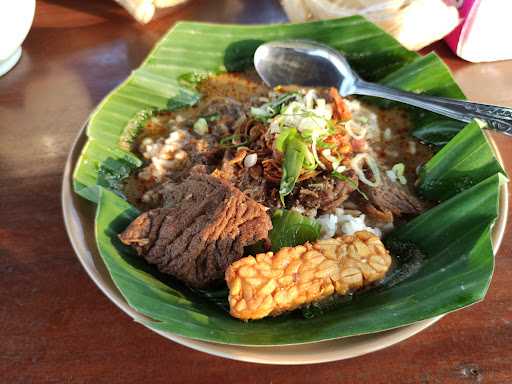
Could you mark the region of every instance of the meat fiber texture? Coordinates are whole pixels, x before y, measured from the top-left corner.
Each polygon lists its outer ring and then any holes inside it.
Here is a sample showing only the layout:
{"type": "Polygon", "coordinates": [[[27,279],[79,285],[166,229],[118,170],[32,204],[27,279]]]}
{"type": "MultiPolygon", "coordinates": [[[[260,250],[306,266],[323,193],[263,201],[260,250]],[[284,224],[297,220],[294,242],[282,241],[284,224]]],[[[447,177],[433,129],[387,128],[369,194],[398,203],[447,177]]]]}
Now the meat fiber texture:
{"type": "Polygon", "coordinates": [[[194,175],[179,184],[168,184],[164,186],[164,207],[151,210],[142,214],[134,220],[120,236],[122,242],[133,247],[151,264],[155,264],[160,271],[174,276],[193,288],[208,288],[223,279],[225,271],[230,264],[243,256],[244,247],[266,238],[272,226],[270,217],[263,206],[248,197],[228,182],[209,175],[194,175]]]}
{"type": "Polygon", "coordinates": [[[366,206],[366,212],[371,216],[386,222],[393,220],[393,216],[398,217],[405,215],[417,215],[426,209],[425,204],[420,200],[406,187],[395,182],[391,182],[386,176],[382,176],[380,185],[371,188],[363,185],[362,189],[367,196],[368,200],[362,203],[366,206]]]}

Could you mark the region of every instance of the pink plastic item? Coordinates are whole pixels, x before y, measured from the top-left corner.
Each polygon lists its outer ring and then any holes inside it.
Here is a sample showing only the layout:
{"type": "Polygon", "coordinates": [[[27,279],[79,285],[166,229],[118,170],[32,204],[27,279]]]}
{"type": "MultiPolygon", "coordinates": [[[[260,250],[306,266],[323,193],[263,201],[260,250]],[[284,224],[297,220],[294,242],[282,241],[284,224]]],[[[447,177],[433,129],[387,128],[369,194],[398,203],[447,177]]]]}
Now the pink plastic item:
{"type": "Polygon", "coordinates": [[[449,34],[444,38],[454,53],[457,53],[457,47],[461,33],[463,28],[466,24],[467,17],[474,5],[476,9],[481,0],[465,0],[462,5],[459,9],[459,14],[461,18],[461,23],[449,34]]]}
{"type": "Polygon", "coordinates": [[[494,61],[512,59],[512,46],[508,40],[512,33],[512,24],[510,18],[512,7],[512,0],[458,0],[463,3],[459,8],[459,12],[461,20],[461,24],[445,37],[445,40],[455,54],[466,60],[474,62],[494,61]]]}

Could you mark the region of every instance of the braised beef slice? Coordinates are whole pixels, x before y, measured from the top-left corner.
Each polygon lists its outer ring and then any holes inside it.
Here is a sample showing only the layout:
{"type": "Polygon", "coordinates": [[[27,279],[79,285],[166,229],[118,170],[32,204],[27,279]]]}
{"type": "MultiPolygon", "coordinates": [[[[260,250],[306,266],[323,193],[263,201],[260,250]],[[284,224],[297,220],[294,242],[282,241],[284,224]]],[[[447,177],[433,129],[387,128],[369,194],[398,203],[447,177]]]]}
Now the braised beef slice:
{"type": "Polygon", "coordinates": [[[376,187],[370,187],[361,184],[361,188],[368,198],[366,211],[370,216],[383,221],[392,221],[391,214],[398,217],[404,215],[415,215],[420,213],[426,208],[424,203],[420,200],[406,187],[396,182],[392,182],[387,176],[382,176],[380,185],[376,187]],[[384,219],[387,215],[388,219],[384,219]]]}
{"type": "Polygon", "coordinates": [[[244,247],[266,238],[272,226],[270,218],[264,207],[246,196],[228,182],[209,175],[193,175],[183,182],[178,184],[168,183],[163,186],[164,207],[146,212],[133,221],[120,236],[121,241],[132,246],[150,263],[156,265],[161,272],[171,274],[192,287],[203,288],[210,286],[223,278],[225,271],[230,264],[243,256],[244,247]]]}
{"type": "Polygon", "coordinates": [[[268,182],[262,177],[263,169],[260,163],[248,168],[243,165],[246,153],[244,150],[238,151],[226,150],[222,162],[221,168],[215,170],[212,174],[233,184],[237,188],[250,198],[257,202],[267,206],[276,206],[278,202],[279,198],[272,193],[276,191],[276,185],[268,182]]]}
{"type": "Polygon", "coordinates": [[[357,183],[357,179],[352,175],[349,179],[353,181],[341,180],[336,178],[323,175],[324,176],[318,176],[304,183],[299,190],[297,201],[305,208],[316,208],[322,210],[320,211],[328,212],[340,206],[349,196],[354,191],[354,187],[357,183]]]}
{"type": "Polygon", "coordinates": [[[157,239],[161,225],[170,209],[156,208],[158,209],[153,209],[138,216],[119,236],[120,240],[125,244],[132,246],[136,250],[138,254],[145,254],[155,242],[157,239]]]}

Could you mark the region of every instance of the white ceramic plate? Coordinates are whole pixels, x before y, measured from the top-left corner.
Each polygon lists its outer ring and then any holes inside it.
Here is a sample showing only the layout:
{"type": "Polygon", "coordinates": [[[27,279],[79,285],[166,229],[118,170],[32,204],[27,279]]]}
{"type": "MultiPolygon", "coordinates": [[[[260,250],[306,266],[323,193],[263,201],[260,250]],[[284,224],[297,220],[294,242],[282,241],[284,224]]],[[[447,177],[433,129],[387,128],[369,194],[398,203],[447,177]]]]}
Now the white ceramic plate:
{"type": "MultiPolygon", "coordinates": [[[[156,331],[151,329],[164,337],[191,348],[214,355],[236,360],[268,364],[309,364],[335,361],[358,356],[385,348],[408,338],[425,329],[440,319],[442,315],[425,320],[406,326],[383,332],[366,335],[342,338],[334,340],[289,346],[257,347],[237,346],[200,341],[179,336],[169,332],[156,331]]],[[[62,202],[65,225],[73,247],[80,261],[88,274],[105,295],[136,322],[144,317],[130,307],[113,282],[97,250],[94,233],[94,218],[96,205],[78,196],[72,189],[72,172],[83,146],[86,142],[85,129],[83,127],[75,142],[67,160],[64,174],[62,190],[62,202]]],[[[493,246],[496,253],[503,239],[508,213],[508,185],[504,184],[500,194],[499,217],[493,229],[493,246]]],[[[501,163],[501,157],[491,137],[490,139],[495,152],[501,163]]]]}

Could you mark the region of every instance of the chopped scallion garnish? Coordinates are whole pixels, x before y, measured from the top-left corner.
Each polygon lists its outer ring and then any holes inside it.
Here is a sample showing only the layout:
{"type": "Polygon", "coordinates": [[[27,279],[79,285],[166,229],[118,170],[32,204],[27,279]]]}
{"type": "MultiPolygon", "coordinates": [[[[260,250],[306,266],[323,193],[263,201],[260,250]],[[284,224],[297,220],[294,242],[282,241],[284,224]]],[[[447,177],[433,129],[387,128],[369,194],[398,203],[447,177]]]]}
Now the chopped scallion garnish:
{"type": "Polygon", "coordinates": [[[405,176],[404,175],[405,169],[405,165],[402,163],[397,163],[392,167],[391,171],[395,174],[396,178],[400,183],[404,185],[407,184],[407,180],[405,176]]]}
{"type": "Polygon", "coordinates": [[[295,92],[291,93],[286,93],[280,96],[275,100],[264,104],[259,107],[251,107],[251,115],[259,120],[265,121],[275,116],[281,111],[281,107],[287,102],[297,98],[298,93],[295,92]]]}
{"type": "Polygon", "coordinates": [[[193,131],[199,135],[204,135],[208,133],[208,124],[205,118],[200,118],[198,119],[197,119],[193,126],[193,131]]]}
{"type": "Polygon", "coordinates": [[[201,82],[205,80],[212,75],[211,73],[207,72],[188,72],[190,73],[185,73],[179,76],[178,78],[178,82],[183,85],[190,87],[194,87],[201,82]]]}
{"type": "Polygon", "coordinates": [[[365,200],[369,200],[367,196],[364,192],[359,189],[358,184],[353,180],[347,176],[341,173],[335,171],[331,172],[332,176],[341,180],[348,183],[354,190],[358,191],[365,200]]]}
{"type": "Polygon", "coordinates": [[[220,146],[226,148],[234,148],[245,145],[249,143],[249,140],[247,136],[243,136],[238,134],[234,134],[222,138],[219,142],[220,146]]]}
{"type": "Polygon", "coordinates": [[[220,113],[216,112],[208,115],[206,115],[200,117],[204,119],[208,122],[211,122],[219,120],[220,116],[220,113]]]}

